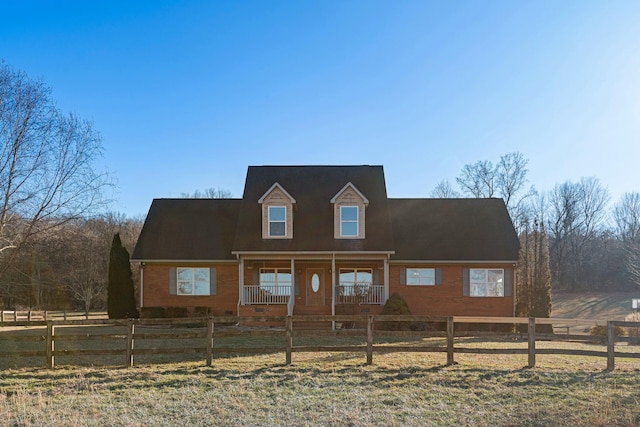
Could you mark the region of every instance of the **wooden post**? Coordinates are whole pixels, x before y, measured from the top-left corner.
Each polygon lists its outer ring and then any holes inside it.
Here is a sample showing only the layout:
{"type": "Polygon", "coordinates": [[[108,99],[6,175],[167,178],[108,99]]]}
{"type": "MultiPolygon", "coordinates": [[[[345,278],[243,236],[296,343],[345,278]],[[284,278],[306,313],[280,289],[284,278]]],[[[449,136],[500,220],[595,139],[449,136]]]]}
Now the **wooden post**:
{"type": "Polygon", "coordinates": [[[367,321],[367,361],[367,365],[371,365],[372,363],[373,351],[373,316],[369,315],[367,321]]]}
{"type": "Polygon", "coordinates": [[[14,313],[14,322],[17,322],[18,318],[17,317],[17,309],[15,309],[13,313],[14,313]]]}
{"type": "Polygon", "coordinates": [[[453,317],[447,317],[447,365],[452,365],[455,363],[454,360],[454,322],[453,317]]]}
{"type": "Polygon", "coordinates": [[[536,361],[536,352],[535,343],[536,345],[535,332],[536,326],[534,317],[530,317],[528,324],[528,368],[534,368],[536,361]]]}
{"type": "Polygon", "coordinates": [[[134,365],[133,348],[134,350],[134,332],[135,332],[133,319],[128,319],[127,348],[126,347],[127,367],[133,367],[134,365]]]}
{"type": "Polygon", "coordinates": [[[29,323],[32,319],[32,312],[33,311],[29,310],[27,316],[27,320],[29,323]]]}
{"type": "Polygon", "coordinates": [[[4,319],[5,313],[3,309],[1,312],[0,310],[0,322],[4,322],[6,320],[4,319]]]}
{"type": "Polygon", "coordinates": [[[47,311],[45,310],[43,314],[43,317],[44,321],[47,321],[47,311]]]}
{"type": "Polygon", "coordinates": [[[207,352],[206,366],[212,366],[213,350],[214,342],[213,338],[214,328],[214,320],[211,316],[207,322],[207,343],[206,354],[207,352]]]}
{"type": "Polygon", "coordinates": [[[613,321],[608,321],[607,324],[607,370],[610,371],[614,370],[615,366],[615,329],[613,321]]]}
{"type": "Polygon", "coordinates": [[[286,365],[291,364],[292,360],[292,334],[293,324],[291,316],[287,316],[286,321],[286,362],[285,360],[286,365]]]}
{"type": "Polygon", "coordinates": [[[55,344],[54,337],[54,330],[53,321],[47,321],[47,330],[46,345],[46,349],[47,367],[51,369],[54,367],[54,348],[55,344]]]}

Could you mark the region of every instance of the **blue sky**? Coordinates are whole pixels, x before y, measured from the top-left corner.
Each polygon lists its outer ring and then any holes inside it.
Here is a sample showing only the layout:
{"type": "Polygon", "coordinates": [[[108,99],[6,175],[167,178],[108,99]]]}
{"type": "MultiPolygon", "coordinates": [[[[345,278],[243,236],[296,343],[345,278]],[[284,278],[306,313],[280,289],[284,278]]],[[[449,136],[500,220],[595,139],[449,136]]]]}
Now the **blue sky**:
{"type": "Polygon", "coordinates": [[[0,56],[10,65],[48,82],[61,109],[92,119],[104,137],[105,155],[99,164],[115,176],[118,186],[112,209],[132,215],[145,214],[154,197],[179,197],[180,193],[220,186],[241,197],[247,165],[269,164],[384,164],[388,191],[391,197],[426,197],[441,179],[455,180],[464,164],[486,159],[496,162],[501,154],[520,150],[529,160],[529,178],[538,190],[549,190],[557,183],[596,175],[608,188],[614,201],[623,193],[640,189],[640,1],[294,1],[0,1],[0,56]]]}

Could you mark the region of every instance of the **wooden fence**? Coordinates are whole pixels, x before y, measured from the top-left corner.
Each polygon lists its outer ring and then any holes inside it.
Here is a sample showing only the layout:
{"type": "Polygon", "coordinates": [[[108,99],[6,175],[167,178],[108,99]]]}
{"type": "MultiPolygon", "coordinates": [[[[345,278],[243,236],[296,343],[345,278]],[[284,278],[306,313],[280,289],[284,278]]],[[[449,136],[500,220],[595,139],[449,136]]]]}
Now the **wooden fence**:
{"type": "Polygon", "coordinates": [[[102,319],[107,318],[107,312],[88,312],[90,313],[61,310],[46,311],[42,310],[2,310],[0,313],[0,323],[15,322],[57,320],[102,319]]]}
{"type": "Polygon", "coordinates": [[[122,364],[134,366],[134,357],[144,355],[168,355],[184,353],[204,353],[207,366],[211,366],[214,354],[247,353],[259,354],[284,350],[286,364],[291,364],[293,352],[362,352],[366,354],[366,364],[373,364],[373,353],[406,352],[426,352],[446,353],[446,365],[455,364],[454,354],[527,354],[529,367],[535,367],[537,355],[545,354],[606,357],[608,371],[615,369],[615,357],[640,359],[640,352],[615,352],[615,342],[640,343],[637,338],[617,337],[614,332],[617,326],[629,328],[640,328],[640,322],[607,321],[607,337],[598,337],[586,335],[544,334],[536,333],[536,325],[550,325],[578,320],[556,319],[479,317],[385,316],[362,316],[340,315],[336,316],[224,317],[164,319],[11,321],[0,324],[0,357],[41,357],[46,367],[53,368],[57,357],[70,356],[122,356],[122,364]],[[489,341],[509,337],[529,342],[527,348],[480,348],[455,345],[455,338],[479,336],[489,341]],[[284,337],[284,347],[223,347],[216,344],[216,339],[224,337],[284,337]],[[294,345],[294,337],[353,336],[362,338],[367,344],[352,345],[294,345]],[[401,345],[393,344],[375,345],[375,338],[388,337],[446,337],[445,345],[401,345]],[[598,341],[606,345],[606,351],[559,348],[535,348],[538,340],[552,341],[589,342],[598,341]],[[469,326],[477,324],[526,325],[526,332],[518,334],[469,332],[469,326]],[[56,342],[106,341],[108,348],[57,349],[56,342]],[[445,326],[445,331],[381,330],[407,323],[422,328],[426,325],[445,326]],[[168,346],[169,341],[186,340],[204,340],[204,346],[168,346]],[[282,323],[285,328],[249,328],[229,325],[269,324],[282,323]],[[26,335],[15,326],[39,328],[40,333],[26,335]],[[328,325],[355,325],[361,328],[333,330],[328,325]],[[159,345],[145,348],[136,344],[151,340],[159,345]],[[21,343],[36,343],[37,350],[25,350],[21,343]],[[324,329],[307,329],[311,323],[323,325],[324,329]],[[7,342],[12,343],[13,351],[5,351],[7,342]],[[122,344],[121,348],[114,348],[113,342],[122,344]],[[297,322],[301,327],[293,328],[297,322]],[[4,330],[11,325],[11,331],[4,330]]]}

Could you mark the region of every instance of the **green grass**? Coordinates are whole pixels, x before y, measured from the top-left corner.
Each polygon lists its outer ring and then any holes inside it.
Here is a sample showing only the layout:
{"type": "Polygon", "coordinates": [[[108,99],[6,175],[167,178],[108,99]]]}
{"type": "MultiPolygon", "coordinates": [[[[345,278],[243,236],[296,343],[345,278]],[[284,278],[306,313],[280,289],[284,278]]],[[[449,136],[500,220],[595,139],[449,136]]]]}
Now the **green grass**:
{"type": "Polygon", "coordinates": [[[294,353],[293,365],[283,366],[284,354],[279,354],[215,359],[213,367],[205,367],[202,362],[139,366],[134,368],[59,368],[52,371],[28,368],[4,371],[0,375],[0,425],[88,426],[109,425],[123,426],[208,425],[308,425],[471,426],[640,425],[640,365],[623,362],[615,372],[604,372],[602,358],[582,358],[567,364],[568,356],[539,357],[539,368],[523,369],[523,356],[457,355],[458,365],[445,367],[442,354],[400,354],[374,355],[374,365],[366,366],[362,353],[294,353]]]}

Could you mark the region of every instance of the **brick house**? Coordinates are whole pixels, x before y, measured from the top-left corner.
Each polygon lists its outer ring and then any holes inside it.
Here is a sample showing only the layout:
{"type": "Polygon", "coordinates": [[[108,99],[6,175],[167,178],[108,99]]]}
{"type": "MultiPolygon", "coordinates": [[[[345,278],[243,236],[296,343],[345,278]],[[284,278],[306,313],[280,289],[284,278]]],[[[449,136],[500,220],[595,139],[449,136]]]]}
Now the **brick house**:
{"type": "Polygon", "coordinates": [[[403,296],[414,314],[439,315],[514,316],[515,272],[519,246],[517,236],[502,199],[396,199],[387,197],[383,168],[379,166],[253,166],[248,168],[242,199],[157,199],[153,201],[132,257],[132,264],[139,269],[138,301],[142,311],[154,307],[206,308],[214,315],[304,315],[340,313],[345,306],[355,307],[358,313],[378,313],[390,295],[396,292],[403,296]]]}

